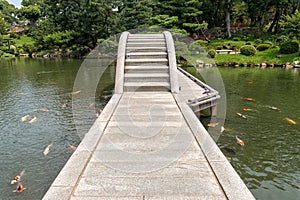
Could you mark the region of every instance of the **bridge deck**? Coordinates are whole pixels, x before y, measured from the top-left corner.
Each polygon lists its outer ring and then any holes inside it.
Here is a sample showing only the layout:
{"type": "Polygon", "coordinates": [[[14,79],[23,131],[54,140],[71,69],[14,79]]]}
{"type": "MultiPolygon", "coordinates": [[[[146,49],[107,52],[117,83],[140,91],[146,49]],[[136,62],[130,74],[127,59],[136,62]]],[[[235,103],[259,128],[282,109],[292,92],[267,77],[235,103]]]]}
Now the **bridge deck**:
{"type": "Polygon", "coordinates": [[[177,94],[162,91],[158,92],[126,92],[114,95],[63,169],[55,180],[43,199],[70,199],[74,200],[113,199],[246,199],[254,199],[252,195],[216,145],[192,111],[186,103],[188,99],[203,96],[204,89],[200,87],[180,72],[178,72],[181,91],[177,94]]]}

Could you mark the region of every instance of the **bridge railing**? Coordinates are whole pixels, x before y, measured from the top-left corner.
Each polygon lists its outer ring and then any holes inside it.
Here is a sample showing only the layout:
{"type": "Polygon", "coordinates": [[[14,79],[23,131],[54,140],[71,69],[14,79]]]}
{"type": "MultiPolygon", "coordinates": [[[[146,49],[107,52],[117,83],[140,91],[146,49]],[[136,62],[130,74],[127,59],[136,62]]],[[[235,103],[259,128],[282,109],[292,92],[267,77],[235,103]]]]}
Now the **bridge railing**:
{"type": "Polygon", "coordinates": [[[167,49],[169,66],[170,80],[171,92],[174,93],[179,93],[179,87],[178,80],[177,67],[176,56],[174,42],[171,33],[168,31],[164,31],[163,33],[165,37],[167,49]]]}
{"type": "Polygon", "coordinates": [[[124,89],[124,69],[125,65],[126,47],[127,40],[129,33],[130,32],[123,32],[120,37],[119,41],[118,50],[116,71],[115,86],[115,93],[118,94],[122,94],[124,89]]]}

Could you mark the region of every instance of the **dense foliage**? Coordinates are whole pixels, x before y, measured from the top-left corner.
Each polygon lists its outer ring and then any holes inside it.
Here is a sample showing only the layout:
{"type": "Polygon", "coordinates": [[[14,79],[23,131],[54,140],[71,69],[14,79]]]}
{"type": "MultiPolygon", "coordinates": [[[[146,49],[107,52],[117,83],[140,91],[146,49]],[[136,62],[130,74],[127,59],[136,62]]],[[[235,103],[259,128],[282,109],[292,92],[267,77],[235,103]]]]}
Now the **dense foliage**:
{"type": "Polygon", "coordinates": [[[280,48],[280,53],[286,54],[290,54],[295,53],[299,51],[299,44],[296,42],[286,42],[282,44],[280,48]]]}
{"type": "MultiPolygon", "coordinates": [[[[52,49],[58,50],[67,49],[92,49],[103,39],[126,30],[149,27],[154,28],[164,28],[176,30],[177,32],[186,33],[191,36],[209,41],[211,36],[216,37],[231,37],[234,33],[245,29],[250,34],[259,34],[266,32],[273,34],[284,34],[287,38],[283,42],[294,39],[299,39],[300,14],[298,11],[300,4],[300,0],[205,0],[89,0],[22,0],[22,7],[18,9],[4,0],[0,0],[0,35],[4,35],[14,27],[22,27],[25,29],[16,33],[25,34],[33,38],[35,42],[34,45],[37,51],[52,49]]],[[[261,45],[258,49],[265,49],[267,45],[261,45]]],[[[231,48],[236,49],[233,45],[231,48]]]]}

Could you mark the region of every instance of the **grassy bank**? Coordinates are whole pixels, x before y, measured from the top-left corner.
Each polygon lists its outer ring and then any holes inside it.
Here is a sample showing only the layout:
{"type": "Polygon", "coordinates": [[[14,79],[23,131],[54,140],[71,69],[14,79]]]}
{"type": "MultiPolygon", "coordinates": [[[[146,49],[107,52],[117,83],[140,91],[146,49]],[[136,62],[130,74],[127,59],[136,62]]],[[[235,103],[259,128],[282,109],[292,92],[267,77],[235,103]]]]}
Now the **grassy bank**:
{"type": "MultiPolygon", "coordinates": [[[[251,56],[247,56],[239,54],[216,54],[214,59],[213,57],[213,62],[219,65],[239,65],[260,64],[264,63],[272,65],[283,65],[287,63],[292,63],[293,61],[300,60],[300,52],[295,53],[291,54],[280,54],[280,46],[287,40],[282,37],[278,37],[270,36],[271,37],[264,36],[266,37],[258,38],[240,37],[235,37],[231,39],[212,40],[211,42],[200,42],[201,46],[208,51],[208,50],[213,49],[215,50],[220,49],[229,49],[234,51],[239,52],[240,48],[245,45],[251,45],[257,48],[261,44],[267,44],[271,47],[263,51],[258,51],[255,55],[251,56]]],[[[296,42],[300,43],[297,39],[296,42]]]]}
{"type": "Polygon", "coordinates": [[[293,61],[300,60],[300,53],[288,54],[280,54],[279,52],[279,48],[277,47],[278,48],[274,48],[259,52],[255,53],[257,54],[253,56],[247,56],[239,54],[217,54],[214,59],[214,62],[218,65],[230,64],[231,65],[237,64],[241,65],[258,64],[264,63],[269,64],[279,65],[283,65],[287,63],[292,63],[293,61]]]}

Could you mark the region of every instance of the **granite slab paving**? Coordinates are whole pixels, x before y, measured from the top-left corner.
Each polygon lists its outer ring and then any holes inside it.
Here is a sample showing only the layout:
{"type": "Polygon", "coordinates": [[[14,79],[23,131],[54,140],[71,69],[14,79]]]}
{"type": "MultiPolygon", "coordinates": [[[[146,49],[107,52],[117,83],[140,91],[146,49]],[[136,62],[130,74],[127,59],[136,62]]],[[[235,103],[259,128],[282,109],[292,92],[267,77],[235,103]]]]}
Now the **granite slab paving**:
{"type": "Polygon", "coordinates": [[[112,198],[140,197],[141,199],[174,198],[195,197],[197,200],[199,196],[208,197],[214,197],[217,199],[226,199],[221,187],[220,186],[195,139],[189,127],[181,113],[172,94],[167,92],[138,92],[134,93],[124,93],[112,117],[110,122],[117,122],[111,124],[109,122],[98,145],[91,159],[81,177],[71,199],[74,197],[79,198],[93,197],[112,198]],[[172,122],[178,126],[175,127],[164,122],[172,122]],[[137,120],[141,124],[134,124],[137,120]],[[127,122],[126,126],[123,125],[127,122]]]}

